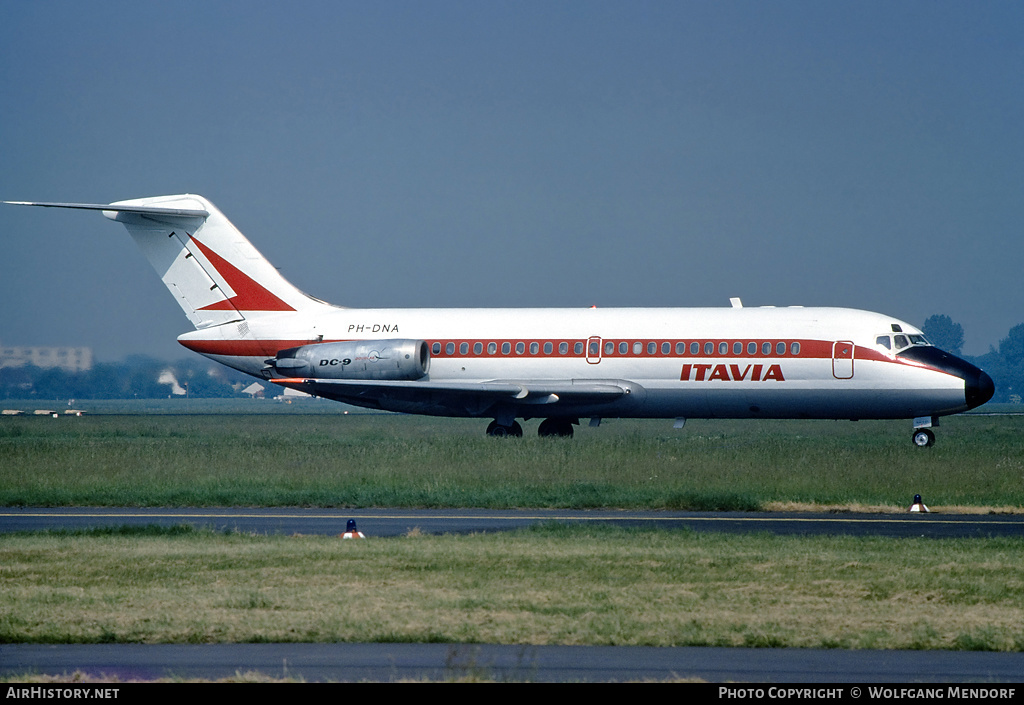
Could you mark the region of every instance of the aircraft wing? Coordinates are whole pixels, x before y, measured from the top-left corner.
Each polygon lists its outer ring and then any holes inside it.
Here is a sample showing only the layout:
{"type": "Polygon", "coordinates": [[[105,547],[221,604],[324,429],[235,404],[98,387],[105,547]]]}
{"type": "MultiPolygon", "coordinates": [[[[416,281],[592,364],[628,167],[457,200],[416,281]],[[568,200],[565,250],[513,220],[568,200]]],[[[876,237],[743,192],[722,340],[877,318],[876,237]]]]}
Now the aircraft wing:
{"type": "Polygon", "coordinates": [[[495,404],[536,405],[554,404],[560,402],[576,404],[608,403],[630,393],[635,384],[620,380],[498,380],[477,382],[342,380],[314,378],[283,378],[269,381],[314,395],[363,406],[371,405],[389,409],[394,403],[433,406],[456,407],[472,411],[474,415],[495,404]]]}

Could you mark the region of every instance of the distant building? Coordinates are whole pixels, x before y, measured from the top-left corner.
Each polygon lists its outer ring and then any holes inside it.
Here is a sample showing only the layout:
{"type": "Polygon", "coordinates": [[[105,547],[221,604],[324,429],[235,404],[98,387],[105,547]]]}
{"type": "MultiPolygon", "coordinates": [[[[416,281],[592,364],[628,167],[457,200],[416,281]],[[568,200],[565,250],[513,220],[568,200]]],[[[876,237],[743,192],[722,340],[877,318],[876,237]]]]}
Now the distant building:
{"type": "Polygon", "coordinates": [[[93,357],[91,348],[85,347],[17,347],[0,345],[0,368],[11,367],[21,367],[29,365],[41,368],[60,368],[70,372],[79,372],[91,370],[93,363],[93,357]]]}

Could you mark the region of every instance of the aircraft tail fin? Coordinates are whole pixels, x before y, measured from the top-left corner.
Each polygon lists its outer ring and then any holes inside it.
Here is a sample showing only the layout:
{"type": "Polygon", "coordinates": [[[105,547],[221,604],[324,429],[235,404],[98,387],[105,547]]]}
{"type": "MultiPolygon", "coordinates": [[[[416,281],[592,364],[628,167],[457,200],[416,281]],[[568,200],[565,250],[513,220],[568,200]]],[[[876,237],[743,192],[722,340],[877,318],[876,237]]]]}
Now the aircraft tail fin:
{"type": "Polygon", "coordinates": [[[293,312],[328,305],[303,293],[287,281],[219,210],[203,197],[189,194],[119,201],[111,204],[20,202],[14,204],[102,211],[106,217],[124,224],[197,330],[272,313],[293,312]]]}

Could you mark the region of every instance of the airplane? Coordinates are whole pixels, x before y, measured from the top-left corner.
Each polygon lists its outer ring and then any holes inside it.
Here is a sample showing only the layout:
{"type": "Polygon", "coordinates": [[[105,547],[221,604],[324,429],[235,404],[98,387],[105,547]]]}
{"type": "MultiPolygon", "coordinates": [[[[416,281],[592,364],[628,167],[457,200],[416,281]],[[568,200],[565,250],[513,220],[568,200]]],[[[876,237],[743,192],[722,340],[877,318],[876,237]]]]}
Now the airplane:
{"type": "Polygon", "coordinates": [[[888,315],[846,308],[744,307],[738,298],[723,308],[362,309],[337,307],[303,293],[284,278],[211,202],[199,195],[187,194],[118,201],[110,204],[7,202],[16,205],[93,210],[125,226],[196,329],[177,337],[182,346],[225,365],[280,386],[361,407],[414,414],[493,419],[486,431],[491,437],[522,436],[519,420],[541,419],[538,435],[569,437],[582,417],[597,427],[604,418],[666,418],[680,429],[688,418],[839,419],[913,419],[912,443],[920,448],[933,445],[939,417],[973,409],[993,397],[994,381],[979,368],[931,345],[918,328],[888,315]]]}

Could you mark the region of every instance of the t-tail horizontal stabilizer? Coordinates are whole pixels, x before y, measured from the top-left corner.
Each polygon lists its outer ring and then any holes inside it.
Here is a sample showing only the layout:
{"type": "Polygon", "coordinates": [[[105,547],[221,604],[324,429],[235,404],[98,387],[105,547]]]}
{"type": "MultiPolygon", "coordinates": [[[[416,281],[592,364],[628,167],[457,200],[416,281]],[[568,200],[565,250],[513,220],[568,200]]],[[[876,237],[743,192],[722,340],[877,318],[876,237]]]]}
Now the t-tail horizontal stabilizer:
{"type": "Polygon", "coordinates": [[[295,288],[268,262],[219,210],[203,197],[191,193],[121,201],[108,204],[44,202],[7,202],[19,205],[101,211],[103,215],[124,225],[197,330],[229,323],[250,320],[264,312],[291,312],[327,306],[295,288]]]}
{"type": "Polygon", "coordinates": [[[122,212],[143,215],[197,218],[205,218],[211,214],[207,210],[127,205],[43,202],[29,202],[8,201],[4,202],[13,205],[19,205],[58,208],[88,210],[94,210],[117,213],[122,212]]]}

